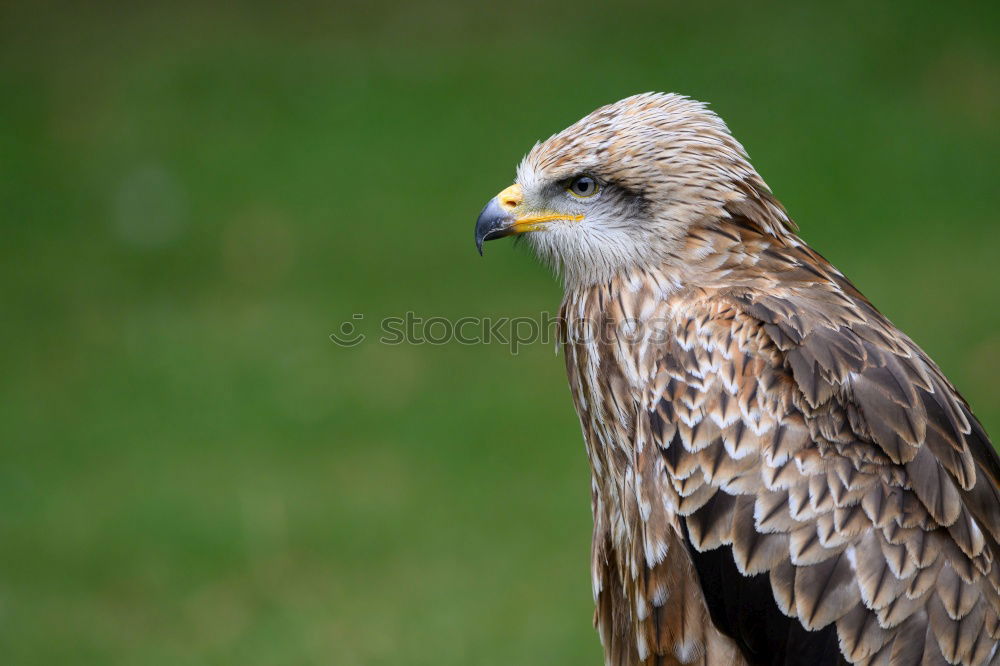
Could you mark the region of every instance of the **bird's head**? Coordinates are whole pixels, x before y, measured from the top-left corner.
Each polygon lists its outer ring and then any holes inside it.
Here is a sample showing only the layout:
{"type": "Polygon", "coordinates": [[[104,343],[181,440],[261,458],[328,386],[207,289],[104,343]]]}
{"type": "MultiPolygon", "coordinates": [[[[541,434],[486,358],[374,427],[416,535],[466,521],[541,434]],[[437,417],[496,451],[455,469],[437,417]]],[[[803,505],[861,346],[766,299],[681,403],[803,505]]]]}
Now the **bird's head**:
{"type": "MultiPolygon", "coordinates": [[[[535,145],[518,167],[516,182],[492,199],[483,210],[476,224],[476,243],[481,253],[484,241],[522,233],[541,259],[562,273],[568,285],[579,286],[603,281],[631,268],[690,262],[686,253],[704,251],[686,241],[693,226],[728,217],[733,206],[752,196],[771,200],[769,190],[750,165],[743,147],[735,140],[722,120],[702,103],[674,94],[650,93],[633,96],[597,110],[547,140],[535,145]]],[[[774,210],[765,210],[759,225],[769,233],[780,234],[789,222],[776,201],[774,210]]]]}

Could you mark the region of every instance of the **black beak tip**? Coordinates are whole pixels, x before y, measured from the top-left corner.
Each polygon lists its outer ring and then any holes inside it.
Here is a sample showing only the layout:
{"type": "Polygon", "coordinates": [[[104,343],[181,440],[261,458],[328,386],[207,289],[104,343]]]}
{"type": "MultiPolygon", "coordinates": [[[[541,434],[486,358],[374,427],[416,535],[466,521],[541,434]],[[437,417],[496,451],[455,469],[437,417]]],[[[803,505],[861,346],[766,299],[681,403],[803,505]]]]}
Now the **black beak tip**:
{"type": "Polygon", "coordinates": [[[495,197],[484,207],[477,220],[475,231],[475,238],[477,250],[482,257],[483,253],[483,242],[509,235],[509,226],[512,220],[508,212],[502,209],[495,197]]]}

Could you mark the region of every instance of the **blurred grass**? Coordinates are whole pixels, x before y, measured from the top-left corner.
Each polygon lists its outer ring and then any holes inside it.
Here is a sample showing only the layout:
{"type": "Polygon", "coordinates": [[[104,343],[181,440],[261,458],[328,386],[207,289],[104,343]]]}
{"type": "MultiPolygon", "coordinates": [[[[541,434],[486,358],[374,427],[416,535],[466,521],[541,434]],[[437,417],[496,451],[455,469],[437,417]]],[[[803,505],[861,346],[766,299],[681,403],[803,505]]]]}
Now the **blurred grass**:
{"type": "Polygon", "coordinates": [[[0,5],[0,305],[0,658],[10,664],[517,664],[600,663],[590,621],[588,471],[560,360],[540,344],[512,357],[502,346],[333,346],[327,336],[358,311],[369,334],[383,315],[531,315],[556,309],[560,288],[529,256],[497,243],[481,261],[472,246],[472,221],[485,200],[510,181],[516,161],[532,144],[601,104],[643,90],[674,90],[710,101],[729,123],[810,240],[936,358],[994,433],[1000,426],[995,384],[1000,368],[997,167],[1000,138],[1000,51],[996,4],[847,3],[830,10],[753,3],[542,4],[519,1],[482,7],[461,3],[226,4],[30,3],[0,5]]]}

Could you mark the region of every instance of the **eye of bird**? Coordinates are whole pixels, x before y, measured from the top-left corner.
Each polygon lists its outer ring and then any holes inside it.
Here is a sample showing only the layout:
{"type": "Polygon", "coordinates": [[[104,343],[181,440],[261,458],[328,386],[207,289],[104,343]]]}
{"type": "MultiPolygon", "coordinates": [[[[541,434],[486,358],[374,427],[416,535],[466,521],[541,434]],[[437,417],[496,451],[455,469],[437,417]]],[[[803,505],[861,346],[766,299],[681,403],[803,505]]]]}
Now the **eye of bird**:
{"type": "Polygon", "coordinates": [[[586,175],[581,175],[571,180],[566,189],[573,195],[580,198],[588,198],[593,196],[599,191],[600,187],[595,179],[586,175]]]}

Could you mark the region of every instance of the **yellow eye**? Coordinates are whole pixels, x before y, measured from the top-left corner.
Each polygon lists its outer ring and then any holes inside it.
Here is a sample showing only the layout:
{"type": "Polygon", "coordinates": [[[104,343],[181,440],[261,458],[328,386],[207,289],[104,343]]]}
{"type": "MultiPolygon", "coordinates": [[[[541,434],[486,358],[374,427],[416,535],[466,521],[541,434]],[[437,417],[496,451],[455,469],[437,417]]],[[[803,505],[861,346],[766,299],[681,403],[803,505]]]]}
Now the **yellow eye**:
{"type": "Polygon", "coordinates": [[[600,186],[594,178],[585,175],[574,178],[567,187],[567,191],[579,198],[586,198],[594,196],[599,190],[600,186]]]}

